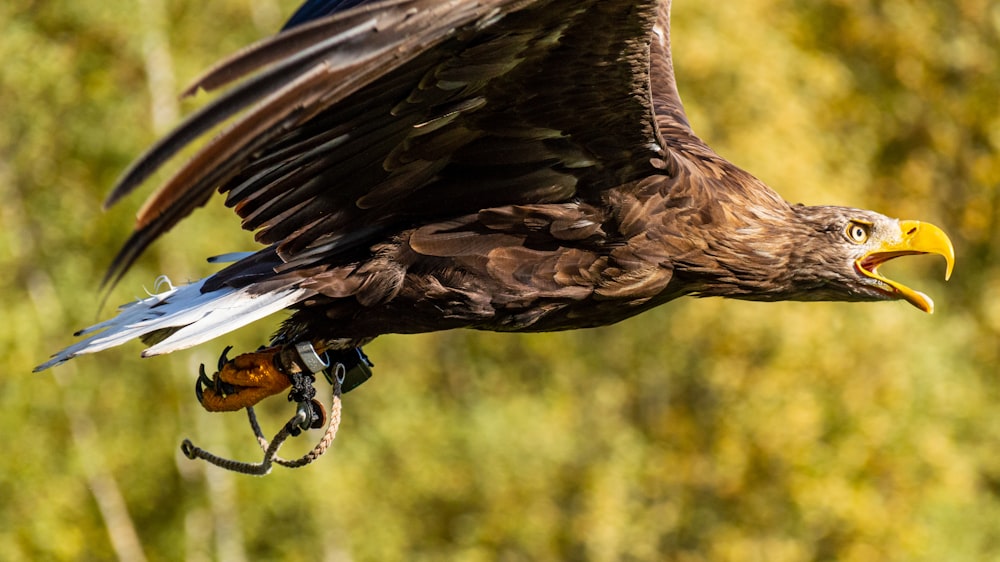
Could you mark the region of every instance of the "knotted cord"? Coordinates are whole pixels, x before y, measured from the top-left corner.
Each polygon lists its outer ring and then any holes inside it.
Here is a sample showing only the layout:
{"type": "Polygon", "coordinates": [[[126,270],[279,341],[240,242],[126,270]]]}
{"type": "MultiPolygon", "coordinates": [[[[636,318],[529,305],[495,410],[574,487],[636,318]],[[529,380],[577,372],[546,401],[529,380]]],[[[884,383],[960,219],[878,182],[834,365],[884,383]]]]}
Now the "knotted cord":
{"type": "Polygon", "coordinates": [[[295,414],[268,443],[259,425],[253,407],[247,407],[248,417],[252,429],[264,453],[261,463],[252,463],[223,458],[194,445],[188,438],[183,441],[181,447],[182,452],[190,459],[201,459],[227,470],[250,475],[265,475],[269,473],[274,463],[290,468],[298,468],[309,464],[325,453],[335,438],[339,427],[342,407],[341,396],[341,389],[346,373],[346,367],[338,361],[332,369],[333,373],[331,380],[333,389],[329,415],[330,419],[324,434],[313,449],[298,459],[288,460],[278,456],[278,451],[288,437],[298,434],[301,427],[309,421],[307,412],[302,407],[298,408],[295,414]]]}

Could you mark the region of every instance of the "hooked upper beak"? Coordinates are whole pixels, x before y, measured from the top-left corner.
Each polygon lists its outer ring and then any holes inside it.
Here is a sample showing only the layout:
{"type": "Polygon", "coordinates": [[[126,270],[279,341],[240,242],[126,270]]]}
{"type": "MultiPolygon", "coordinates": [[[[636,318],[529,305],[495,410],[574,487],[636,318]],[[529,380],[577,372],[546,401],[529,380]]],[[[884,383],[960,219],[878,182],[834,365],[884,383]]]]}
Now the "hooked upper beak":
{"type": "Polygon", "coordinates": [[[933,313],[934,303],[927,295],[880,275],[877,270],[880,265],[894,258],[907,255],[938,254],[945,258],[947,265],[945,280],[949,279],[953,270],[955,258],[952,242],[942,230],[933,224],[909,220],[902,220],[897,223],[900,229],[898,236],[885,239],[880,247],[867,253],[855,262],[856,269],[866,276],[879,281],[886,292],[904,299],[916,307],[928,313],[933,313]]]}

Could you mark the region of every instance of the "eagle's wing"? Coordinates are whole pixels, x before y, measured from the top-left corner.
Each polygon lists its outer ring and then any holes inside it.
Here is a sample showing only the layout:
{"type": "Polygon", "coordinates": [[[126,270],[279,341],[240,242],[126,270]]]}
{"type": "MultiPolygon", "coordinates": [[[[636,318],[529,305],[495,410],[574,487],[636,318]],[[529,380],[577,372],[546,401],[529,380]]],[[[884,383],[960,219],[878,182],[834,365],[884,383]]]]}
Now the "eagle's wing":
{"type": "MultiPolygon", "coordinates": [[[[107,200],[109,205],[133,190],[180,149],[216,125],[239,115],[146,202],[139,214],[136,230],[115,260],[107,277],[116,281],[146,247],[220,189],[251,231],[287,264],[282,269],[300,268],[373,243],[390,231],[496,206],[580,200],[597,203],[601,192],[652,172],[651,160],[664,158],[654,107],[662,113],[660,127],[675,124],[686,129],[669,58],[669,2],[622,0],[392,0],[367,3],[294,27],[239,52],[205,74],[188,91],[215,89],[243,79],[149,150],[124,175],[107,200]]],[[[306,14],[323,12],[331,2],[311,2],[302,8],[306,14]]],[[[334,8],[359,2],[333,2],[334,8]]]]}
{"type": "MultiPolygon", "coordinates": [[[[108,206],[132,191],[185,146],[223,123],[230,122],[151,196],[140,211],[136,228],[114,261],[105,280],[117,281],[146,247],[219,190],[266,248],[199,282],[162,293],[126,307],[119,316],[80,333],[88,337],[57,354],[39,369],[141,337],[154,344],[145,355],[165,353],[200,343],[316,294],[305,282],[317,271],[361,256],[393,233],[428,224],[431,235],[478,213],[486,228],[510,231],[544,220],[568,239],[584,235],[593,225],[573,214],[584,208],[601,209],[606,192],[648,175],[670,173],[671,152],[692,138],[677,95],[669,53],[669,1],[599,0],[327,0],[306,3],[282,33],[247,48],[212,68],[185,93],[232,86],[152,147],[127,170],[108,198],[108,206]]],[[[445,235],[420,239],[427,253],[476,250],[445,235]]]]}

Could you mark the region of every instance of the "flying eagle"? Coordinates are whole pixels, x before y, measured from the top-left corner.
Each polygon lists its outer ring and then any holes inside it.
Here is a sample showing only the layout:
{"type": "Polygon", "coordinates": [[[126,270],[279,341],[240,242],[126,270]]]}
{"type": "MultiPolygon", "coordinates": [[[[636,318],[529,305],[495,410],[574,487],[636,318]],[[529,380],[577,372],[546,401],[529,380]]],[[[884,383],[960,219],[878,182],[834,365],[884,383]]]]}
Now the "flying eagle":
{"type": "Polygon", "coordinates": [[[612,324],[684,295],[717,296],[760,301],[904,301],[931,313],[932,299],[878,273],[879,265],[898,256],[932,253],[945,257],[949,276],[955,259],[952,244],[939,227],[853,208],[789,204],[758,179],[716,154],[692,131],[678,95],[670,53],[669,0],[308,0],[278,35],[250,46],[217,64],[183,93],[229,88],[148,150],[123,175],[107,199],[108,206],[132,192],[188,144],[223,123],[223,129],[153,194],[139,211],[136,228],[111,265],[105,281],[115,283],[151,243],[219,191],[264,248],[252,253],[228,255],[231,264],[209,277],[124,306],[116,317],[80,332],[87,337],[57,354],[37,370],[139,338],[149,345],[143,356],[168,353],[204,342],[284,309],[292,310],[268,348],[221,361],[215,377],[200,376],[195,388],[205,409],[239,410],[289,388],[291,374],[318,371],[327,353],[354,353],[379,335],[467,328],[505,332],[555,331],[612,324]]]}

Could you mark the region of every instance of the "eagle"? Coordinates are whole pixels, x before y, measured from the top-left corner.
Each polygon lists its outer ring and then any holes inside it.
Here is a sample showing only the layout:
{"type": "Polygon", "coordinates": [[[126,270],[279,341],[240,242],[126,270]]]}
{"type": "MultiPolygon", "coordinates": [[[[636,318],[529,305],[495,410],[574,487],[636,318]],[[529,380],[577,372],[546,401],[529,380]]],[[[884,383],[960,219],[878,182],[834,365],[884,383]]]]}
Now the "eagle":
{"type": "Polygon", "coordinates": [[[126,169],[106,200],[107,207],[131,193],[190,143],[216,133],[141,206],[134,230],[110,266],[104,282],[114,285],[149,245],[219,191],[262,247],[215,258],[226,265],[209,277],[124,305],[116,316],[76,334],[85,338],[57,353],[37,371],[138,338],[148,345],[142,356],[165,354],[197,345],[285,309],[291,311],[267,346],[229,359],[224,352],[217,373],[198,377],[195,391],[209,411],[238,411],[289,388],[296,373],[317,373],[333,358],[361,357],[360,348],[378,336],[464,328],[502,332],[541,332],[595,327],[615,323],[682,296],[721,297],[758,301],[905,301],[926,313],[934,310],[931,298],[879,273],[880,265],[901,255],[943,255],[949,277],[954,265],[953,245],[940,227],[855,208],[790,204],[760,180],[721,157],[693,132],[678,94],[671,56],[668,0],[308,0],[278,34],[247,47],[213,66],[184,92],[223,90],[126,169]]]}

